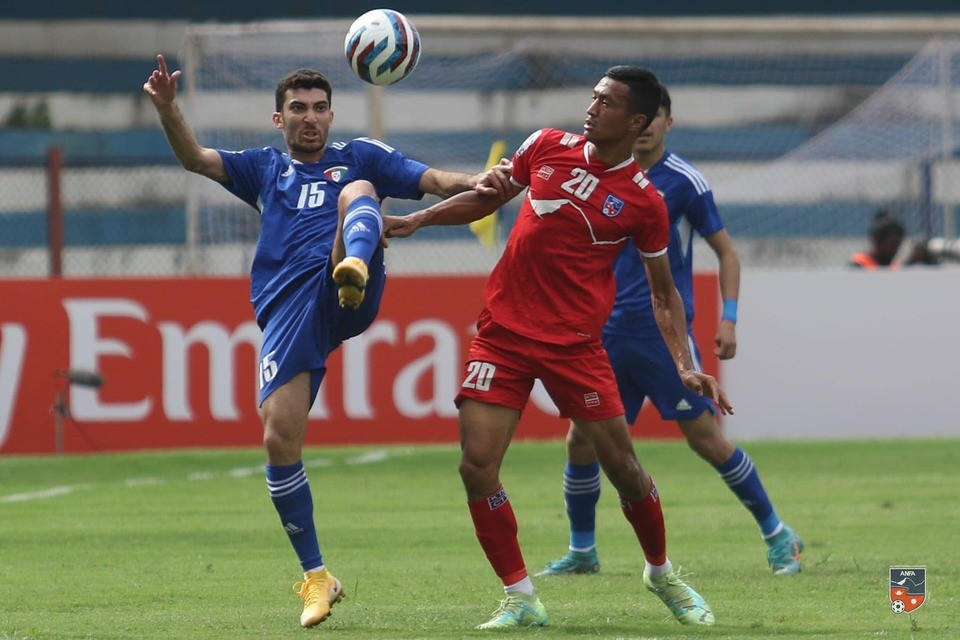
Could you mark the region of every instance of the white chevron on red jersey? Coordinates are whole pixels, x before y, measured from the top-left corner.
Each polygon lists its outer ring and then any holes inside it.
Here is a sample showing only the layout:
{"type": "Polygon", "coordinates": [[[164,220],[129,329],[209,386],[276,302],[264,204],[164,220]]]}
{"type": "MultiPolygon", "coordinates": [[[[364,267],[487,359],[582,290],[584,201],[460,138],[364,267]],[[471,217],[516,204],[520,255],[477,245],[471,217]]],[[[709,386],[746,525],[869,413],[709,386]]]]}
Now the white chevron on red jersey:
{"type": "Polygon", "coordinates": [[[512,178],[517,184],[529,187],[504,252],[486,287],[487,306],[496,322],[521,335],[549,343],[572,344],[596,340],[613,305],[615,286],[611,265],[625,244],[632,242],[642,254],[651,257],[665,253],[669,240],[669,226],[665,204],[632,157],[613,167],[591,156],[592,146],[580,135],[544,128],[530,136],[514,154],[512,178]]]}

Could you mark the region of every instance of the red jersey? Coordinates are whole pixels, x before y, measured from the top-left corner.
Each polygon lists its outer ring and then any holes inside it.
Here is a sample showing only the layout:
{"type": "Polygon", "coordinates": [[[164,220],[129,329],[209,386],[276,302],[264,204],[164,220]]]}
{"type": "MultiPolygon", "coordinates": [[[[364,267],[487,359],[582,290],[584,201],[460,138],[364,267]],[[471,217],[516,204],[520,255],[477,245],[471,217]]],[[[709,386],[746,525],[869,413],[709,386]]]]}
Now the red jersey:
{"type": "Polygon", "coordinates": [[[666,252],[669,240],[669,219],[664,201],[633,158],[611,167],[590,156],[584,136],[546,128],[530,136],[513,156],[512,181],[529,187],[504,252],[486,284],[486,304],[495,322],[521,335],[543,342],[566,345],[598,340],[614,303],[616,285],[611,266],[626,242],[632,242],[643,255],[651,258],[666,252]]]}

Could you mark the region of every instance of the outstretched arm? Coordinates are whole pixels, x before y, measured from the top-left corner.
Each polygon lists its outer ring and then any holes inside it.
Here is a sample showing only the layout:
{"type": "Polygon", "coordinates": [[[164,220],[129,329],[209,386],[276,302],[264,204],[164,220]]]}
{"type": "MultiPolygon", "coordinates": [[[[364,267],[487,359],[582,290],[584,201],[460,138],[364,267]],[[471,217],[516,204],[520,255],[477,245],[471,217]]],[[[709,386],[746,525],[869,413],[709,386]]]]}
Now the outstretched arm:
{"type": "Polygon", "coordinates": [[[391,216],[384,216],[384,237],[407,237],[423,226],[444,226],[468,224],[491,214],[522,191],[525,188],[508,181],[504,193],[494,192],[490,194],[481,193],[479,190],[465,191],[422,210],[401,217],[391,216]]]}
{"type": "Polygon", "coordinates": [[[473,190],[485,195],[506,196],[511,189],[510,178],[510,162],[502,159],[499,164],[494,166],[479,174],[474,175],[443,171],[431,168],[426,171],[421,178],[419,187],[422,192],[438,196],[442,198],[447,198],[465,191],[473,190]]]}
{"type": "Polygon", "coordinates": [[[230,178],[225,169],[219,153],[215,150],[201,146],[188,126],[176,101],[177,82],[181,75],[180,69],[169,74],[163,55],[157,55],[158,66],[143,85],[143,89],[150,97],[157,112],[166,137],[177,160],[187,170],[207,177],[220,182],[229,182],[230,178]]]}
{"type": "Polygon", "coordinates": [[[711,397],[723,414],[733,414],[733,409],[725,393],[712,376],[699,372],[694,368],[688,345],[686,319],[682,301],[675,287],[670,268],[669,259],[665,253],[655,258],[643,258],[650,287],[655,318],[667,347],[674,361],[679,375],[685,386],[701,395],[711,397]]]}

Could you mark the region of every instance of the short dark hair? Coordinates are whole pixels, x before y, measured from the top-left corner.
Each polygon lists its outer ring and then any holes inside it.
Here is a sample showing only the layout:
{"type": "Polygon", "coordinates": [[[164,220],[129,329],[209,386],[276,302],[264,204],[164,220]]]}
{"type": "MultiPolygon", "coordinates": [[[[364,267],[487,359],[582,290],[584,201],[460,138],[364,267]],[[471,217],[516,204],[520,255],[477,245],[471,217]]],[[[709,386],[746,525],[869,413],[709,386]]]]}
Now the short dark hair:
{"type": "Polygon", "coordinates": [[[316,88],[324,90],[327,94],[328,101],[332,104],[332,88],[330,83],[325,76],[314,70],[310,69],[299,69],[282,78],[277,86],[275,94],[276,111],[281,113],[287,91],[293,89],[312,89],[316,88]]]}
{"type": "Polygon", "coordinates": [[[662,86],[656,76],[650,70],[637,66],[620,65],[609,68],[603,76],[625,84],[629,87],[628,100],[628,106],[631,112],[646,115],[646,124],[644,128],[654,119],[661,104],[663,90],[662,86]]]}
{"type": "Polygon", "coordinates": [[[880,210],[875,213],[869,229],[869,235],[873,240],[878,242],[892,235],[905,236],[905,228],[902,222],[885,210],[880,210]]]}
{"type": "Polygon", "coordinates": [[[664,109],[666,118],[669,118],[672,113],[672,102],[670,94],[666,86],[661,84],[661,97],[660,106],[664,109]]]}

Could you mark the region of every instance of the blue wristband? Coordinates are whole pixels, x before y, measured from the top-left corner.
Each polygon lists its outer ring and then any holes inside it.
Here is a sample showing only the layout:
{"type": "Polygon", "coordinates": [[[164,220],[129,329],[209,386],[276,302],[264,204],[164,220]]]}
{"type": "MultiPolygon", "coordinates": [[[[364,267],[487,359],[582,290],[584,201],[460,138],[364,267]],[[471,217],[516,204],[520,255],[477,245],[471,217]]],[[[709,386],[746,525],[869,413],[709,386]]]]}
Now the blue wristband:
{"type": "Polygon", "coordinates": [[[721,320],[726,320],[735,323],[737,322],[737,314],[738,300],[723,300],[721,320]]]}

